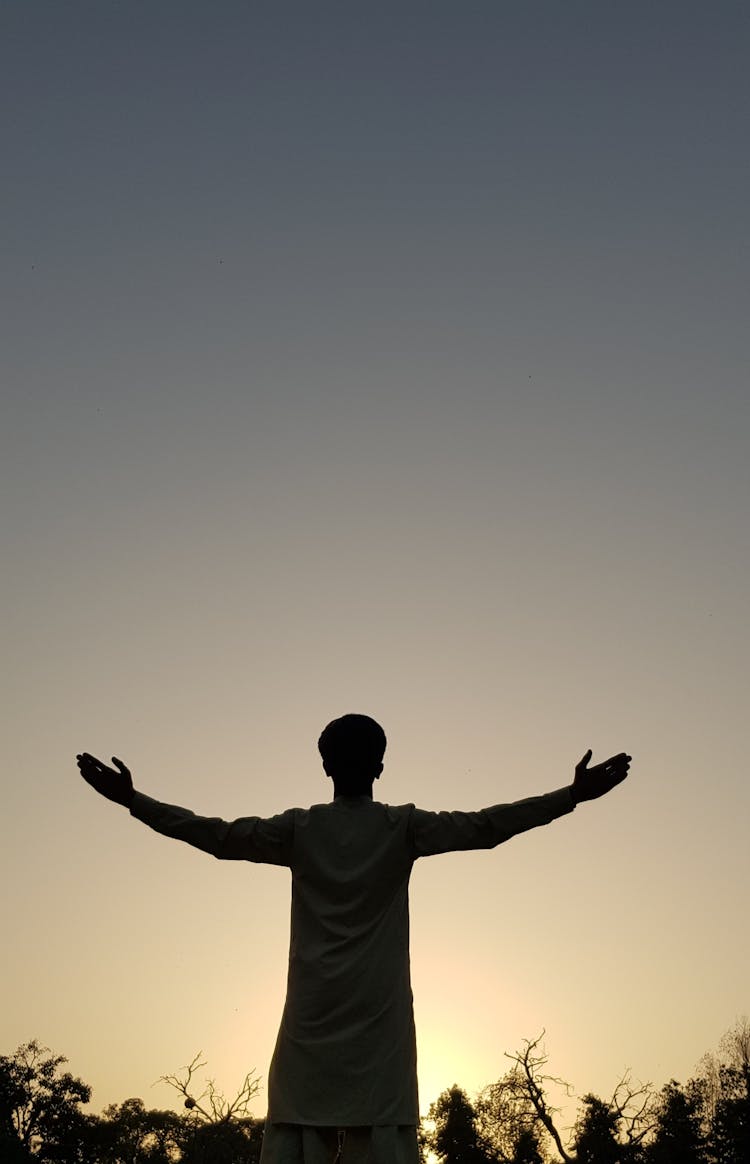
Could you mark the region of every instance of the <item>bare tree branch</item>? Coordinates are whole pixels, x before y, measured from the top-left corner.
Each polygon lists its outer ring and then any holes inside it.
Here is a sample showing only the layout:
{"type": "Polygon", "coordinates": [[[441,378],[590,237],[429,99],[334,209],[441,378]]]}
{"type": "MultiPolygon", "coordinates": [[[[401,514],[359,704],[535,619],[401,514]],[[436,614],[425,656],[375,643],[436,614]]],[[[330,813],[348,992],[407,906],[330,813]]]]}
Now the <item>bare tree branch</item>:
{"type": "Polygon", "coordinates": [[[615,1087],[609,1106],[623,1126],[627,1142],[632,1145],[639,1144],[656,1125],[656,1100],[651,1083],[640,1083],[635,1087],[631,1082],[631,1074],[629,1068],[615,1087]]]}
{"type": "Polygon", "coordinates": [[[544,1051],[536,1053],[546,1033],[544,1029],[535,1040],[526,1040],[524,1049],[514,1054],[505,1053],[507,1057],[516,1065],[511,1074],[518,1072],[518,1077],[520,1088],[533,1107],[538,1119],[552,1139],[562,1160],[569,1164],[574,1164],[574,1157],[569,1154],[565,1147],[553,1117],[559,1114],[559,1110],[550,1106],[547,1102],[544,1088],[550,1084],[563,1087],[568,1095],[574,1093],[571,1085],[561,1078],[541,1073],[549,1058],[544,1051]]]}
{"type": "Polygon", "coordinates": [[[228,1101],[223,1092],[218,1089],[213,1079],[208,1079],[204,1088],[196,1097],[193,1093],[192,1082],[197,1072],[206,1065],[199,1052],[190,1063],[180,1069],[180,1074],[160,1076],[159,1082],[164,1082],[179,1092],[185,1098],[185,1106],[194,1118],[202,1118],[205,1122],[215,1124],[253,1117],[249,1107],[261,1089],[261,1079],[253,1070],[248,1073],[234,1099],[228,1101]]]}

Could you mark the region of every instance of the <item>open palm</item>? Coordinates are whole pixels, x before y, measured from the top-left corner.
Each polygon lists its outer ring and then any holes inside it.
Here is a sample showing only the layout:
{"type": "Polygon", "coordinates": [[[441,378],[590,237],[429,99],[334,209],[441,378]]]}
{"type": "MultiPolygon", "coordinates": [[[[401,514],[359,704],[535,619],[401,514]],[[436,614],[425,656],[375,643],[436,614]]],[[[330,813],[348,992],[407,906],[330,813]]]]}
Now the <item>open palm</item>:
{"type": "Polygon", "coordinates": [[[575,768],[575,776],[572,788],[573,796],[576,803],[597,798],[609,792],[626,778],[632,757],[622,752],[593,767],[588,766],[593,752],[589,749],[575,768]]]}
{"type": "Polygon", "coordinates": [[[112,757],[112,763],[116,767],[110,767],[88,753],[83,753],[76,756],[79,771],[84,780],[103,796],[112,801],[125,806],[129,805],[133,796],[133,784],[129,769],[117,757],[112,757]]]}

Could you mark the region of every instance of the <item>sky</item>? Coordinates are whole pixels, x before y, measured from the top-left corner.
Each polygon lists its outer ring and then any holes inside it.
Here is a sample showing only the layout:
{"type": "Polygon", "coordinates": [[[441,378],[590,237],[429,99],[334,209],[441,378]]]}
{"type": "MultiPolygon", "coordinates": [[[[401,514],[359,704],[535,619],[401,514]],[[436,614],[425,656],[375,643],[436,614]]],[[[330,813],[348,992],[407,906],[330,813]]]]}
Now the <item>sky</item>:
{"type": "Polygon", "coordinates": [[[750,448],[748,365],[750,15],[744,3],[425,2],[10,2],[0,6],[3,261],[0,265],[3,699],[1,1054],[36,1036],[93,1087],[93,1109],[134,1096],[168,1107],[172,1093],[154,1082],[202,1052],[218,1085],[230,1093],[252,1067],[265,1079],[284,999],[290,884],[285,870],[219,862],[154,834],[81,782],[75,753],[122,757],[142,792],[211,816],[266,815],[331,797],[315,746],[324,723],[350,710],[377,717],[390,739],[378,798],[430,808],[478,808],[566,786],[582,753],[633,755],[630,779],[608,797],[496,850],[418,861],[412,877],[412,961],[422,1109],[455,1081],[472,1094],[508,1070],[507,1054],[544,1030],[550,1072],[606,1097],[628,1067],[640,1081],[684,1080],[749,1004],[747,701],[750,448]]]}

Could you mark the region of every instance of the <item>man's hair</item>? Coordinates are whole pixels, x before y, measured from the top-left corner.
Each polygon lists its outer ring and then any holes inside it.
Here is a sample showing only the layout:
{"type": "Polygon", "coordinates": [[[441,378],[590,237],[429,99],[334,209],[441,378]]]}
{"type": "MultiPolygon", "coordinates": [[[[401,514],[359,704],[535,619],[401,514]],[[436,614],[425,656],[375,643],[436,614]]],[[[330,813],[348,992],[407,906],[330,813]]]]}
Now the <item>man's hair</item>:
{"type": "Polygon", "coordinates": [[[354,793],[370,785],[383,758],[387,743],[385,734],[381,726],[369,716],[351,713],[332,721],[324,729],[319,738],[318,747],[327,773],[339,783],[351,788],[354,793]]]}

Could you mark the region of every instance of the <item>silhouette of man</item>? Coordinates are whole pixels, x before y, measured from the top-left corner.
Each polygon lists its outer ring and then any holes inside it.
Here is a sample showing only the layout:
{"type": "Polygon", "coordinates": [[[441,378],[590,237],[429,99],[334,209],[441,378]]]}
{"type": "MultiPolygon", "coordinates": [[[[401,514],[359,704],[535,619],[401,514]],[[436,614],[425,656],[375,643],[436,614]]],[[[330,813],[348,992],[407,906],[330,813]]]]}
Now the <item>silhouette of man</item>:
{"type": "Polygon", "coordinates": [[[164,804],[134,790],[129,770],[114,757],[112,769],[85,752],[76,758],[82,777],[103,796],[129,808],[132,815],[159,833],[186,842],[221,859],[244,860],[288,867],[292,875],[292,904],[287,996],[268,1080],[268,1113],[261,1164],[418,1164],[416,1051],[408,946],[408,882],[415,859],[451,851],[491,848],[519,833],[547,823],[572,811],[579,802],[600,797],[626,778],[631,757],[623,753],[591,768],[589,750],[577,766],[572,784],[551,793],[474,812],[430,812],[410,804],[394,807],[373,800],[373,784],[382,772],[386,738],[381,726],[367,716],[350,714],[329,723],[318,740],[324,769],[333,782],[332,802],[288,810],[270,818],[247,817],[231,822],[197,816],[183,808],[164,804]]]}

